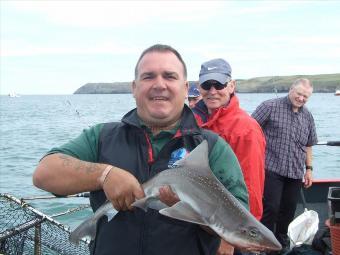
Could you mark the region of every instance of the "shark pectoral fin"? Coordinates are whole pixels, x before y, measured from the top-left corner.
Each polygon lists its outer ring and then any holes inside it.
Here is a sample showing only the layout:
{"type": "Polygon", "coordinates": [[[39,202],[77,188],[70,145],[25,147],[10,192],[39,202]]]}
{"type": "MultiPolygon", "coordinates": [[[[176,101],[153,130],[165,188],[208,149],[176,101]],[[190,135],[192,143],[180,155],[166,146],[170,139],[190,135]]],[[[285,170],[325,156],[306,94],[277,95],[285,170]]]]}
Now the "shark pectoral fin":
{"type": "Polygon", "coordinates": [[[197,224],[204,225],[208,226],[208,224],[204,222],[204,221],[200,215],[188,204],[182,201],[180,201],[171,207],[165,208],[159,211],[162,215],[166,216],[180,220],[197,224]]]}

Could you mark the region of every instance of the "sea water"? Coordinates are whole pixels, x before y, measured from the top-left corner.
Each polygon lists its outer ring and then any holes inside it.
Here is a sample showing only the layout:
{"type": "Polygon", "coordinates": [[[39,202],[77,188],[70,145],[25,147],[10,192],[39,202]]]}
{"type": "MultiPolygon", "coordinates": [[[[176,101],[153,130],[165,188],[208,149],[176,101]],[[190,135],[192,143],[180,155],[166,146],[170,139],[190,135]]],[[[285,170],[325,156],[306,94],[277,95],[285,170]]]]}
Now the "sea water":
{"type": "MultiPolygon", "coordinates": [[[[51,194],[36,188],[32,185],[32,174],[42,156],[53,147],[58,146],[79,135],[82,130],[96,123],[114,121],[119,121],[124,114],[135,107],[135,102],[132,94],[111,94],[109,95],[58,95],[38,96],[30,95],[13,98],[6,96],[0,96],[0,193],[8,193],[19,198],[27,198],[37,196],[46,196],[51,194]]],[[[314,117],[319,141],[325,141],[340,140],[340,97],[327,93],[314,93],[307,104],[314,117]]],[[[340,178],[340,147],[319,145],[313,147],[314,178],[340,178]]],[[[61,213],[88,203],[88,198],[58,198],[43,200],[29,200],[28,202],[37,209],[48,215],[61,213]]],[[[248,113],[252,113],[261,102],[268,99],[285,96],[285,94],[246,94],[238,94],[241,105],[248,113]]],[[[61,216],[55,219],[73,228],[92,213],[89,208],[78,212],[61,216]]]]}

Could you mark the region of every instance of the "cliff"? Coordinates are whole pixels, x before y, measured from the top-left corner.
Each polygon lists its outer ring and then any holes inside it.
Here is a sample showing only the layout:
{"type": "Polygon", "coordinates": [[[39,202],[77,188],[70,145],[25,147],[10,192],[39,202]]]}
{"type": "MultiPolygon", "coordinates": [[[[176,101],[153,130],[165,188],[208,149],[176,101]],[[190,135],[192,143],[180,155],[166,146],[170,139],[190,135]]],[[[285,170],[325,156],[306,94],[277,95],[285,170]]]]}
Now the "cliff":
{"type": "Polygon", "coordinates": [[[124,94],[131,93],[131,82],[116,82],[112,83],[88,83],[82,86],[75,91],[74,94],[124,94]]]}
{"type": "MultiPolygon", "coordinates": [[[[314,92],[334,93],[337,88],[340,88],[340,73],[335,74],[306,75],[281,76],[258,77],[244,80],[240,79],[236,80],[237,82],[236,91],[242,93],[264,93],[283,92],[287,92],[289,88],[293,81],[299,78],[307,78],[311,80],[313,84],[314,88],[314,92]]],[[[73,93],[75,94],[120,94],[131,93],[131,82],[115,82],[111,83],[88,83],[82,86],[73,93]]]]}

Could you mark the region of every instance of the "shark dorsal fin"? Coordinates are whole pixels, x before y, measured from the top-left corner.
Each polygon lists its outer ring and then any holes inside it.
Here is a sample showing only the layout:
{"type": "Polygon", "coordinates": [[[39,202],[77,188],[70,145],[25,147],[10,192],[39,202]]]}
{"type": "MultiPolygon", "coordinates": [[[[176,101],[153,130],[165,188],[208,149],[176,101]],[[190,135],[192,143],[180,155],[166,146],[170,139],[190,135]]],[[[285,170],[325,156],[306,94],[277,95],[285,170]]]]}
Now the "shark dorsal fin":
{"type": "Polygon", "coordinates": [[[207,140],[203,140],[196,148],[189,153],[189,155],[182,159],[176,162],[175,165],[186,168],[186,167],[190,169],[194,169],[200,172],[202,176],[212,175],[212,172],[210,168],[208,155],[209,153],[208,148],[208,144],[207,140]]]}

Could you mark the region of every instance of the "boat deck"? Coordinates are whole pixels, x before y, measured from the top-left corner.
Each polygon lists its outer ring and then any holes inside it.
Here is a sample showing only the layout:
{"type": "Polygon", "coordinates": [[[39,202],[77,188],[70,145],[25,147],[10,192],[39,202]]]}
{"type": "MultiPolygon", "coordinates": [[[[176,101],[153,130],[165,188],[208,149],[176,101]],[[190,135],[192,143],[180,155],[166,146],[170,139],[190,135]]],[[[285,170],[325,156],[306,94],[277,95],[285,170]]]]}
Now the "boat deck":
{"type": "MultiPolygon", "coordinates": [[[[335,179],[325,180],[319,179],[314,181],[312,186],[307,189],[303,189],[306,202],[306,206],[308,210],[313,210],[318,212],[319,218],[319,227],[324,225],[326,220],[329,218],[328,203],[328,193],[329,187],[340,187],[340,179],[335,179]]],[[[299,197],[299,203],[296,212],[296,216],[301,214],[304,210],[302,200],[300,195],[299,197]]]]}

